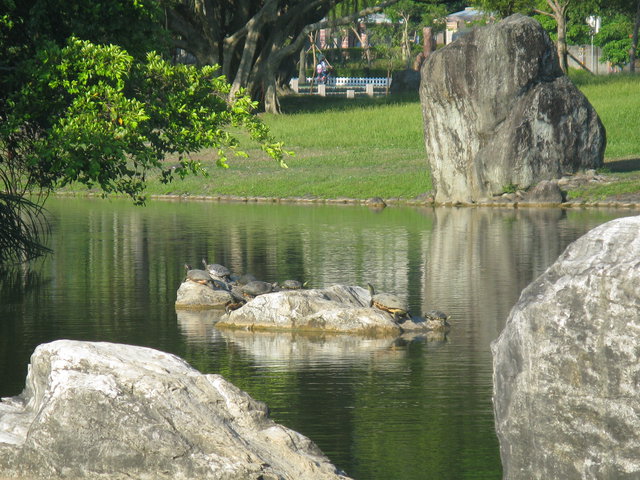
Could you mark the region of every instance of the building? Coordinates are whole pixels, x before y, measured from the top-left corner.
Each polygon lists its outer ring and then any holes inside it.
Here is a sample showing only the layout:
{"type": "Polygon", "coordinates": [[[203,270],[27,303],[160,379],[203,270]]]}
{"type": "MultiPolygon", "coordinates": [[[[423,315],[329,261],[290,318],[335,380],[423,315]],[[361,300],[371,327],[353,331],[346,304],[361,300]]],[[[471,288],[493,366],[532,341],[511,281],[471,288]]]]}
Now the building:
{"type": "Polygon", "coordinates": [[[464,10],[450,14],[446,18],[445,44],[449,44],[459,36],[471,30],[473,24],[483,18],[484,14],[472,7],[466,7],[464,10]]]}

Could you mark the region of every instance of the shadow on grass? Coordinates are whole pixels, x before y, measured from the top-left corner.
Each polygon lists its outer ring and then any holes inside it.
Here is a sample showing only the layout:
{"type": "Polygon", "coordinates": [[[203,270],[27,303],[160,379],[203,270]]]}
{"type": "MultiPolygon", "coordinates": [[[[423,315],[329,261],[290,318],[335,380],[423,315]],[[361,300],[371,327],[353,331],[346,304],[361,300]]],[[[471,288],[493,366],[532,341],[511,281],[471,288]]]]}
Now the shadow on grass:
{"type": "Polygon", "coordinates": [[[615,160],[609,161],[605,163],[605,167],[612,172],[621,173],[625,172],[640,171],[640,158],[636,158],[634,159],[629,159],[615,160]]]}
{"type": "Polygon", "coordinates": [[[419,99],[418,92],[410,94],[394,95],[389,95],[382,97],[361,97],[353,99],[348,99],[345,97],[335,97],[331,96],[323,97],[316,95],[290,95],[282,97],[280,101],[282,112],[286,114],[303,113],[321,113],[325,111],[345,111],[353,109],[374,108],[383,105],[387,105],[413,103],[418,103],[419,99]]]}

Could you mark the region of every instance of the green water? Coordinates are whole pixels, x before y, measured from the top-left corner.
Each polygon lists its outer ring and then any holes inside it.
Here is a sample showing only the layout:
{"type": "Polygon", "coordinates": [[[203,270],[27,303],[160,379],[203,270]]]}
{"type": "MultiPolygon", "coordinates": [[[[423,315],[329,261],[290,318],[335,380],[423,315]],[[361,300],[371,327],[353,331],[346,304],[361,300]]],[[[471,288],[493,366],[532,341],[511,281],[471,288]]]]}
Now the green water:
{"type": "Polygon", "coordinates": [[[16,395],[22,390],[30,355],[37,344],[63,338],[119,342],[149,346],[180,355],[201,371],[220,373],[256,398],[269,404],[273,419],[312,438],[335,464],[357,479],[501,479],[498,445],[493,426],[490,342],[497,337],[522,289],[556,259],[567,244],[593,227],[615,217],[635,213],[630,211],[501,210],[388,208],[381,212],[353,206],[309,206],[155,201],[143,209],[122,201],[82,199],[51,199],[48,204],[53,228],[48,242],[56,254],[0,279],[0,396],[16,395]],[[321,336],[217,331],[213,314],[176,313],[174,304],[185,261],[198,266],[202,257],[226,265],[235,272],[251,272],[266,280],[305,279],[315,288],[335,283],[364,286],[367,282],[405,297],[416,314],[436,307],[452,315],[453,328],[446,339],[369,339],[351,336],[321,336]]]}

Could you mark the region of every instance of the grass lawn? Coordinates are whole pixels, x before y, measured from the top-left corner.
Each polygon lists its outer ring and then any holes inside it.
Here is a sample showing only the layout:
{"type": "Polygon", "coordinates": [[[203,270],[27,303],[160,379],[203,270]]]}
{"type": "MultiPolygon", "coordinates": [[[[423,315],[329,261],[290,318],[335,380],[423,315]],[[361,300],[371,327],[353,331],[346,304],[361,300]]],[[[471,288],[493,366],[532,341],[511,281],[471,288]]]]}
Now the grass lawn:
{"type": "Polygon", "coordinates": [[[294,151],[295,155],[287,159],[288,169],[283,169],[248,142],[242,143],[250,158],[231,158],[228,169],[215,168],[213,153],[205,151],[191,156],[209,166],[210,177],[206,178],[191,178],[168,185],[151,183],[148,192],[152,194],[178,194],[259,196],[278,197],[313,196],[321,198],[366,198],[374,196],[412,198],[431,189],[424,146],[419,100],[415,97],[397,99],[359,99],[353,100],[310,97],[292,97],[283,99],[284,115],[261,115],[275,137],[285,142],[287,148],[294,151]]]}
{"type": "MultiPolygon", "coordinates": [[[[231,158],[229,169],[216,168],[214,152],[205,151],[191,156],[202,161],[211,174],[207,177],[192,177],[166,185],[151,178],[147,194],[233,195],[244,196],[289,197],[311,196],[325,198],[345,197],[362,199],[377,196],[385,198],[412,198],[432,190],[423,139],[421,109],[417,95],[399,98],[353,99],[322,97],[287,97],[282,99],[283,115],[262,115],[263,120],[271,129],[275,137],[285,142],[287,149],[295,151],[295,156],[287,159],[289,169],[283,169],[248,142],[243,145],[250,158],[231,158]]],[[[572,192],[570,196],[590,199],[640,192],[640,76],[609,75],[601,77],[576,78],[576,82],[594,106],[607,130],[606,169],[616,181],[605,190],[572,192]]],[[[176,159],[168,159],[170,165],[176,159]]]]}

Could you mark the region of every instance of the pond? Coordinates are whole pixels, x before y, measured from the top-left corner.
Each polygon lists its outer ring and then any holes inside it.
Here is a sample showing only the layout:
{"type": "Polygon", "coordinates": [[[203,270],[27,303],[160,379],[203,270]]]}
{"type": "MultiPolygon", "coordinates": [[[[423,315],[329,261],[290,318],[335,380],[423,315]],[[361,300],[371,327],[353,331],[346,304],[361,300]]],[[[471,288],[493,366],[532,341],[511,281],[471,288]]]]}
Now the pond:
{"type": "Polygon", "coordinates": [[[48,242],[55,254],[35,263],[30,271],[19,271],[0,279],[0,396],[17,395],[23,388],[30,354],[38,344],[61,338],[108,341],[148,346],[180,355],[203,373],[219,373],[269,406],[273,419],[310,437],[335,464],[357,479],[500,479],[501,469],[492,411],[492,362],[489,343],[497,337],[522,289],[556,259],[568,244],[595,226],[620,216],[637,214],[629,210],[497,209],[391,207],[380,211],[361,206],[324,206],[152,201],[146,208],[134,207],[124,200],[51,199],[48,203],[53,228],[48,242]],[[366,286],[366,282],[406,298],[414,314],[437,308],[450,314],[453,328],[446,338],[369,339],[345,335],[274,334],[216,330],[212,314],[176,313],[174,304],[186,263],[199,266],[202,258],[228,266],[234,272],[251,272],[265,280],[305,279],[314,288],[336,283],[366,286]]]}

